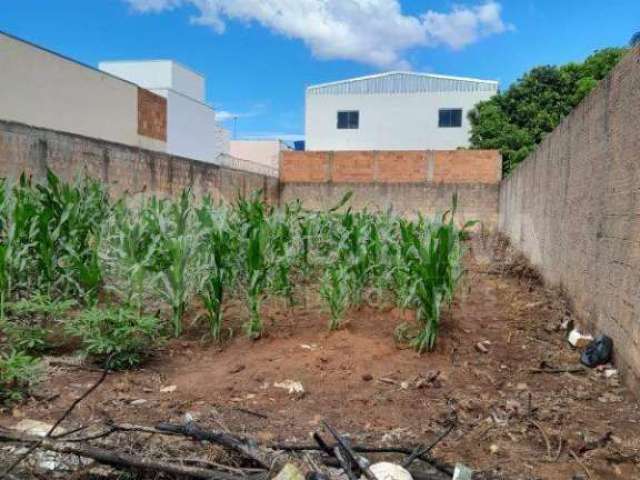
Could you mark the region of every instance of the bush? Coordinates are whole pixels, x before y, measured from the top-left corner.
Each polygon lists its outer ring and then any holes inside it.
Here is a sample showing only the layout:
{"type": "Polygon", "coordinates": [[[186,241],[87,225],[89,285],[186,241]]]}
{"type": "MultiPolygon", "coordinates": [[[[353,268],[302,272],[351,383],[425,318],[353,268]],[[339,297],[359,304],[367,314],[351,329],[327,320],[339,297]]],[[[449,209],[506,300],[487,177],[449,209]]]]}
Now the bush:
{"type": "Polygon", "coordinates": [[[108,367],[114,369],[124,369],[136,367],[146,359],[159,338],[160,324],[155,316],[141,315],[136,311],[128,308],[92,308],[81,313],[67,325],[66,330],[69,335],[80,337],[83,353],[104,368],[109,361],[108,367]]]}
{"type": "Polygon", "coordinates": [[[40,365],[37,359],[26,354],[13,349],[10,353],[0,353],[0,402],[8,403],[20,401],[29,390],[37,381],[40,375],[41,371],[40,365]]]}
{"type": "Polygon", "coordinates": [[[77,304],[74,300],[53,300],[48,295],[36,294],[29,298],[5,304],[3,314],[0,318],[0,325],[11,347],[29,354],[41,354],[52,348],[50,343],[53,326],[60,321],[65,314],[77,304]]]}

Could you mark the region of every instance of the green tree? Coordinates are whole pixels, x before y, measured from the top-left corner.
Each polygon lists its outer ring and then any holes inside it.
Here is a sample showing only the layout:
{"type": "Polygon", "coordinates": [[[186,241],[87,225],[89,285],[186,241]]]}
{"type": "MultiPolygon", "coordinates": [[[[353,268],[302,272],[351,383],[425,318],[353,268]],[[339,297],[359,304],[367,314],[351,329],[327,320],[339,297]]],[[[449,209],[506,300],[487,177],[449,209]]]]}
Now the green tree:
{"type": "Polygon", "coordinates": [[[582,63],[570,63],[560,66],[545,66],[535,67],[514,83],[504,92],[499,93],[487,101],[481,102],[468,114],[472,126],[470,141],[473,148],[499,149],[503,157],[503,168],[506,174],[517,164],[526,158],[547,133],[553,130],[560,122],[607,74],[617,63],[627,50],[623,48],[609,48],[595,52],[582,63]]]}

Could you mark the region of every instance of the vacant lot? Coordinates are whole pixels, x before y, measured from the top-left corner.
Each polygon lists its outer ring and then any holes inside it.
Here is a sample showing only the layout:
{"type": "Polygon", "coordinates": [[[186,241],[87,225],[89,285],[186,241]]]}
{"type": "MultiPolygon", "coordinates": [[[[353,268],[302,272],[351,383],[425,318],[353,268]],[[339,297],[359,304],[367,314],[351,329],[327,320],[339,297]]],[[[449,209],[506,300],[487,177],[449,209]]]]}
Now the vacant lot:
{"type": "MultiPolygon", "coordinates": [[[[310,433],[320,430],[320,419],[326,419],[358,442],[374,445],[413,445],[434,439],[453,418],[457,421],[455,430],[434,448],[434,456],[451,463],[463,462],[479,470],[492,470],[509,478],[567,479],[571,478],[622,479],[640,478],[640,412],[637,401],[622,387],[616,374],[606,378],[603,370],[577,371],[579,353],[567,344],[561,324],[571,315],[558,293],[542,287],[526,267],[505,257],[504,250],[476,242],[465,262],[469,270],[450,311],[444,311],[439,341],[434,351],[420,355],[394,342],[394,329],[411,315],[394,308],[372,308],[366,301],[360,309],[349,309],[340,330],[327,332],[328,318],[315,291],[301,286],[300,303],[292,308],[275,299],[262,306],[266,334],[257,342],[238,334],[218,345],[202,341],[203,328],[192,326],[182,338],[168,342],[142,370],[110,374],[105,383],[79,406],[67,428],[112,420],[148,426],[160,421],[182,422],[187,413],[202,426],[250,435],[266,445],[280,441],[308,443],[310,433]],[[305,392],[293,393],[274,385],[288,380],[300,382],[305,392]]],[[[69,357],[52,357],[45,381],[30,401],[5,412],[0,421],[6,428],[25,418],[54,421],[100,374],[71,366],[69,357]]],[[[238,333],[245,318],[241,305],[230,304],[226,313],[227,322],[238,333]]],[[[185,446],[185,455],[215,457],[208,446],[185,446]]],[[[160,441],[148,439],[135,444],[152,455],[160,441]]],[[[128,444],[130,434],[119,434],[119,444],[128,444]]]]}

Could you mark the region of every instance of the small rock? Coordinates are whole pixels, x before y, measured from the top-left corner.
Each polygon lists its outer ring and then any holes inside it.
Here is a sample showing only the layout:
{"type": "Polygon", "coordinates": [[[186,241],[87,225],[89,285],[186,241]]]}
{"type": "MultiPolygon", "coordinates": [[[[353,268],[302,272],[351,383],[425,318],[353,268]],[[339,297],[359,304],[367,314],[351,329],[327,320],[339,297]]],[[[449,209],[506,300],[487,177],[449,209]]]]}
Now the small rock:
{"type": "Polygon", "coordinates": [[[489,349],[487,348],[490,344],[490,342],[486,340],[479,342],[475,345],[476,350],[481,353],[485,354],[489,354],[489,349]]]}
{"type": "Polygon", "coordinates": [[[528,390],[528,385],[525,383],[519,383],[516,385],[516,389],[519,391],[524,391],[528,390]]]}
{"type": "Polygon", "coordinates": [[[176,385],[169,385],[171,386],[164,387],[160,389],[160,392],[163,393],[171,393],[175,391],[176,391],[177,387],[176,385]]]}
{"type": "Polygon", "coordinates": [[[287,463],[278,474],[278,475],[274,477],[274,480],[305,480],[304,476],[299,469],[295,465],[291,463],[287,463]]]}
{"type": "Polygon", "coordinates": [[[363,381],[368,382],[372,380],[373,380],[373,376],[371,374],[367,373],[363,374],[362,377],[361,377],[363,381]]]}
{"type": "MultiPolygon", "coordinates": [[[[413,478],[411,474],[406,469],[399,465],[389,462],[379,462],[370,466],[371,473],[379,480],[412,480],[413,478]]],[[[365,479],[367,477],[362,476],[361,480],[365,479]]]]}
{"type": "Polygon", "coordinates": [[[145,399],[138,399],[131,402],[130,401],[130,405],[135,406],[143,405],[143,404],[147,403],[147,400],[145,399]]]}
{"type": "MultiPolygon", "coordinates": [[[[28,419],[24,419],[11,428],[17,431],[23,432],[27,434],[35,436],[44,437],[48,434],[53,425],[49,424],[39,421],[28,419]]],[[[57,427],[55,434],[64,433],[63,428],[57,427]]]]}
{"type": "Polygon", "coordinates": [[[407,390],[409,387],[409,382],[405,381],[404,381],[400,383],[400,388],[403,390],[407,390]]]}
{"type": "Polygon", "coordinates": [[[234,374],[238,373],[242,371],[246,368],[245,365],[240,364],[230,369],[228,373],[233,374],[234,374]]]}
{"type": "Polygon", "coordinates": [[[609,368],[611,369],[606,369],[604,370],[604,374],[605,378],[611,378],[618,375],[618,371],[617,369],[609,368]]]}
{"type": "Polygon", "coordinates": [[[452,480],[472,480],[473,471],[469,468],[462,464],[458,463],[455,467],[452,480]]]}
{"type": "Polygon", "coordinates": [[[491,454],[496,455],[499,453],[500,449],[497,444],[491,444],[489,448],[491,454]]]}
{"type": "Polygon", "coordinates": [[[581,349],[586,347],[594,338],[590,335],[586,335],[581,333],[575,328],[568,334],[568,342],[575,348],[581,349]]]}

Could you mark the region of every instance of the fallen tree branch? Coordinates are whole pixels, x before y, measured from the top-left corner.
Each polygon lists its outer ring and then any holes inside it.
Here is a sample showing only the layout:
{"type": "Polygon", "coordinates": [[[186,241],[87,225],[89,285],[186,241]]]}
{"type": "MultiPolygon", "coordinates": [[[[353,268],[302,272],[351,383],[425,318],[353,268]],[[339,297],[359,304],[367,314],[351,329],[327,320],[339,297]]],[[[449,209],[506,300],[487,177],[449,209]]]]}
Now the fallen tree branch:
{"type": "Polygon", "coordinates": [[[134,456],[101,448],[54,440],[46,437],[40,437],[19,433],[15,433],[0,429],[0,441],[18,443],[33,444],[30,450],[41,449],[63,454],[69,454],[92,459],[99,463],[117,468],[144,470],[199,479],[216,480],[239,480],[243,477],[213,470],[173,464],[165,462],[147,459],[140,456],[134,456]]]}
{"type": "Polygon", "coordinates": [[[24,453],[17,458],[4,472],[0,477],[0,480],[7,478],[12,471],[46,440],[71,413],[77,406],[81,402],[102,384],[106,378],[109,372],[109,367],[111,358],[109,357],[105,363],[105,367],[99,379],[67,408],[63,414],[53,425],[40,441],[35,443],[24,453]]]}
{"type": "Polygon", "coordinates": [[[456,422],[451,422],[448,428],[441,433],[435,440],[428,445],[417,447],[406,459],[402,464],[403,468],[408,468],[415,459],[422,457],[427,454],[439,443],[454,430],[456,426],[456,422]]]}
{"type": "Polygon", "coordinates": [[[210,441],[237,452],[246,458],[251,459],[263,468],[270,469],[274,463],[276,458],[274,453],[258,447],[255,441],[242,439],[238,437],[228,433],[217,431],[206,431],[201,429],[198,425],[193,422],[189,422],[184,425],[178,425],[167,423],[161,423],[156,426],[156,429],[162,432],[167,432],[178,433],[196,440],[203,441],[210,441]]]}

